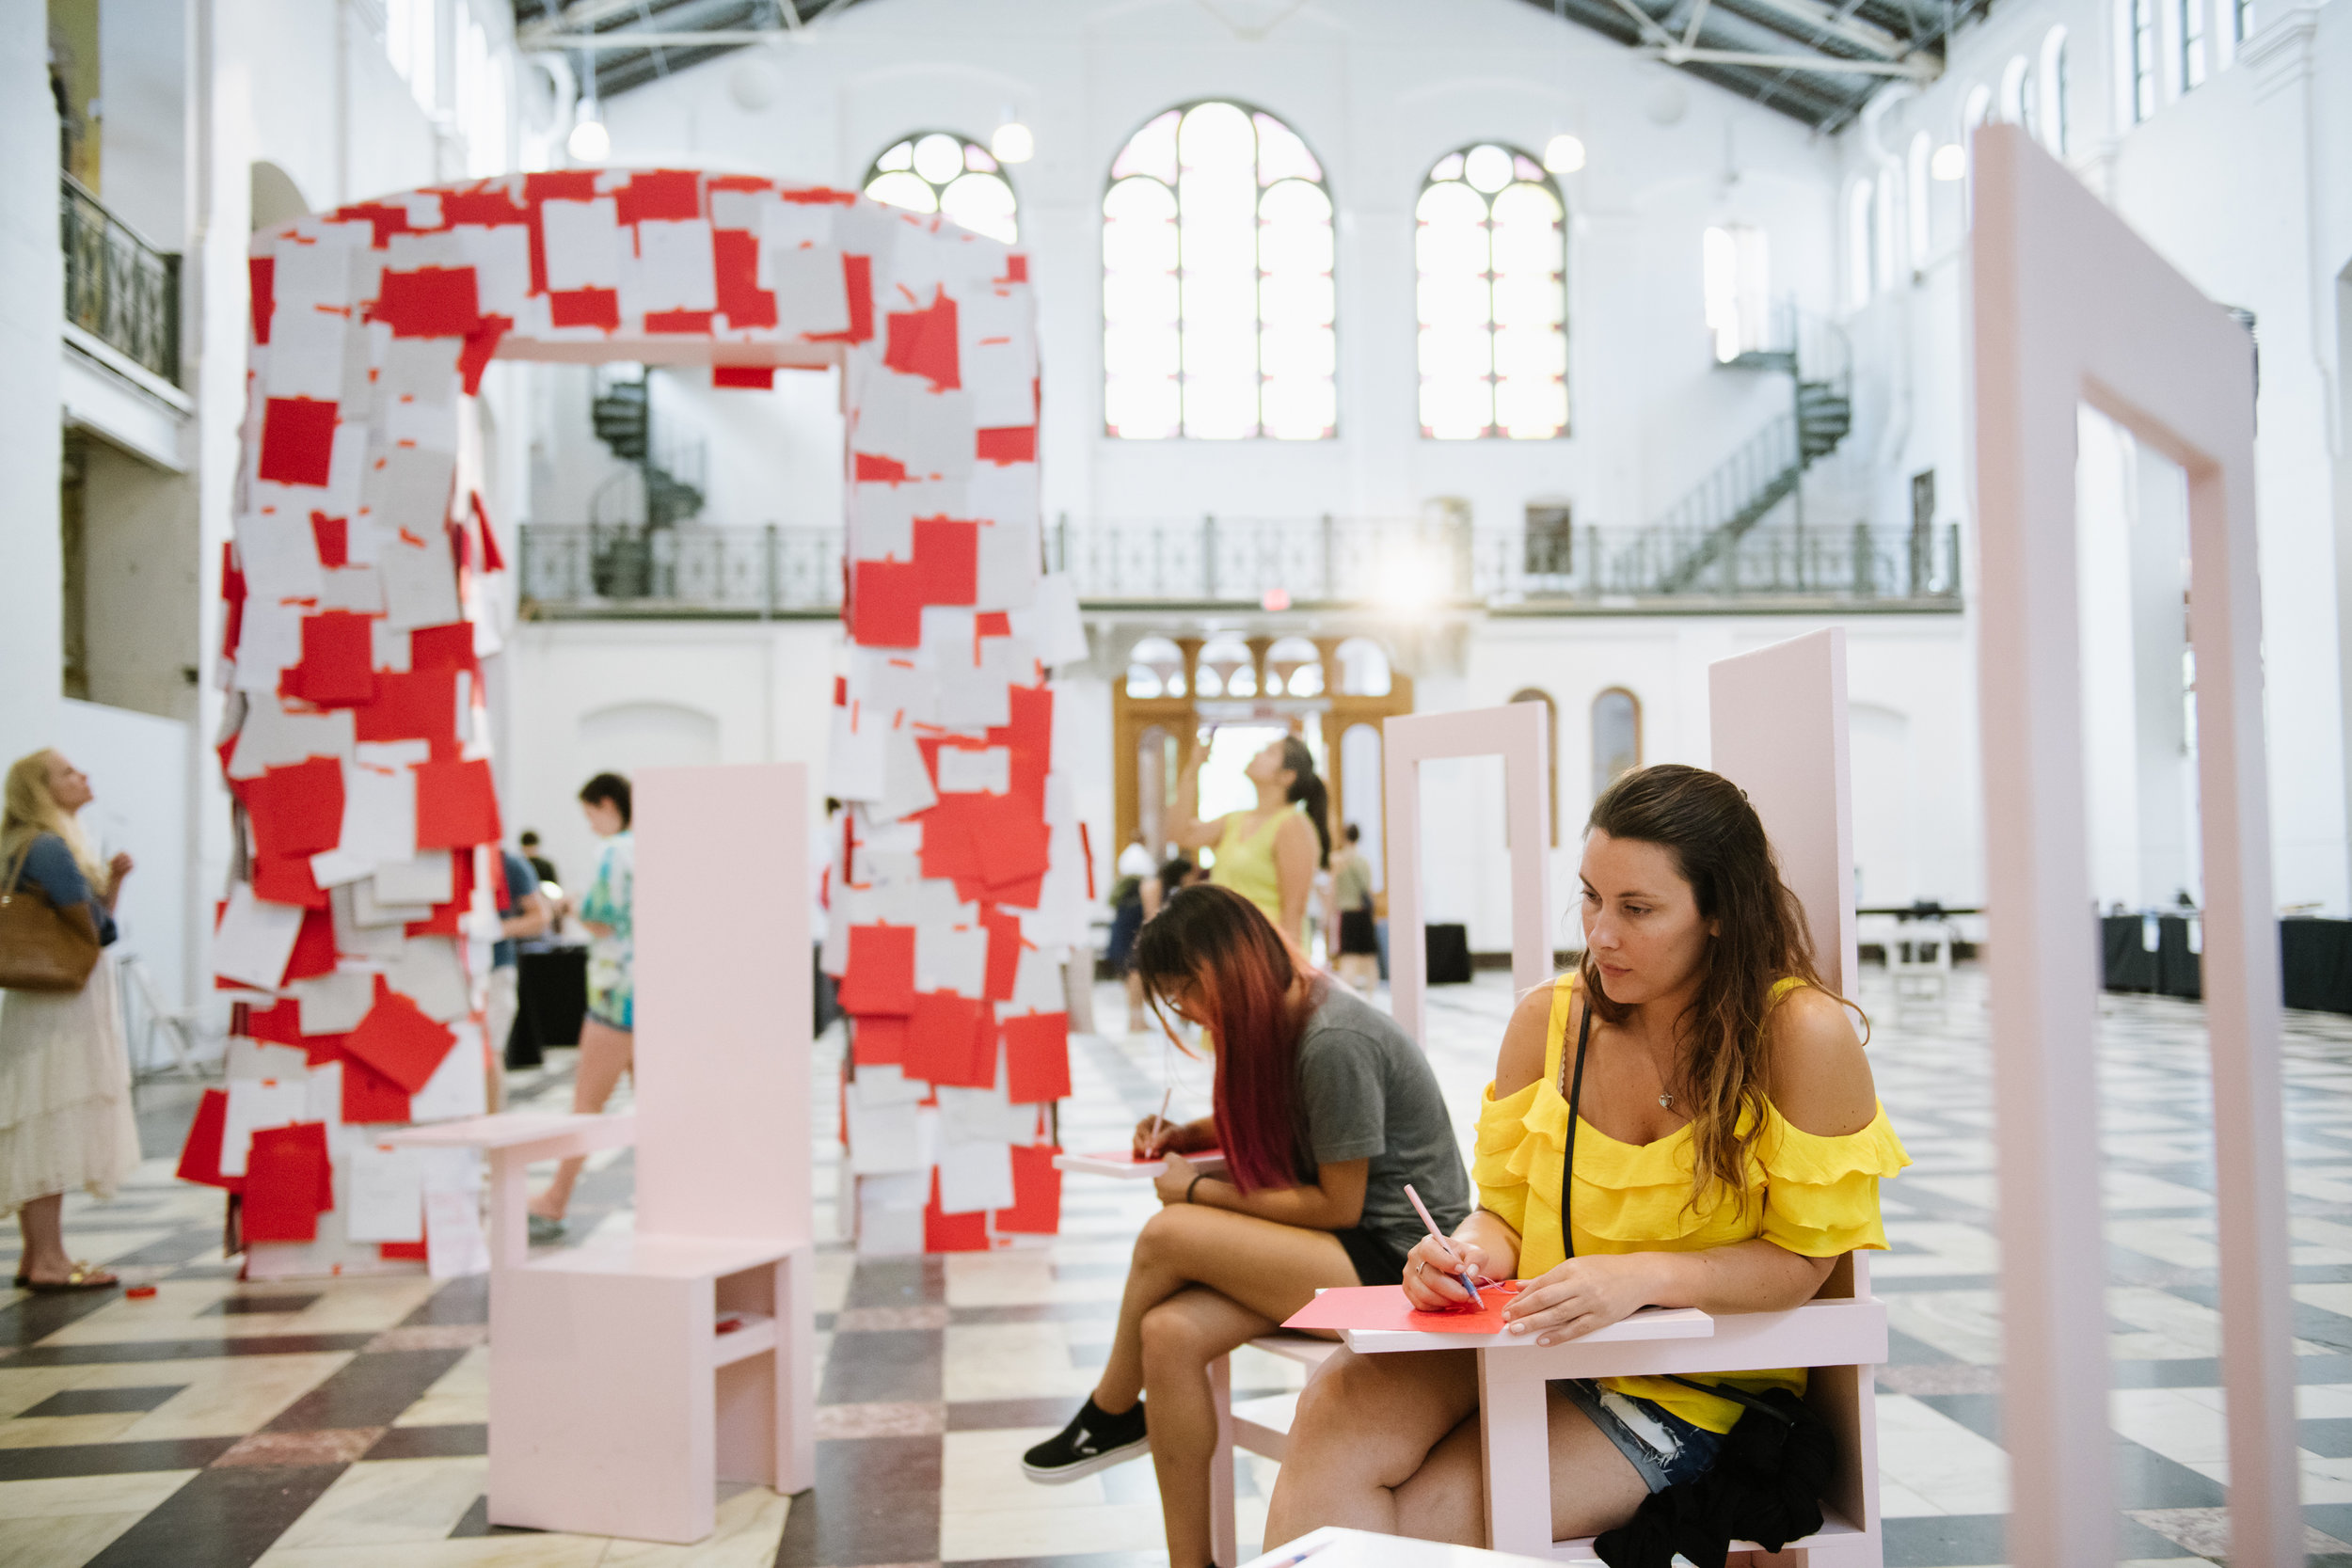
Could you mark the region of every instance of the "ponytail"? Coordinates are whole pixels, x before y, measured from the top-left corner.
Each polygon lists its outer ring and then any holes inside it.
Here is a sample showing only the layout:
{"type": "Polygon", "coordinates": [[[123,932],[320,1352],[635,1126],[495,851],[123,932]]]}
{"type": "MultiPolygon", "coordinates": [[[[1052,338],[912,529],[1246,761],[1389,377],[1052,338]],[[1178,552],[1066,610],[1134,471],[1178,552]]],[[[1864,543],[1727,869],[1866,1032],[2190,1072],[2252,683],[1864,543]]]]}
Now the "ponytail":
{"type": "Polygon", "coordinates": [[[1329,818],[1327,788],[1315,770],[1312,755],[1304,741],[1294,736],[1283,739],[1283,767],[1295,775],[1285,799],[1292,802],[1303,802],[1319,842],[1318,866],[1327,869],[1332,843],[1329,818]]]}

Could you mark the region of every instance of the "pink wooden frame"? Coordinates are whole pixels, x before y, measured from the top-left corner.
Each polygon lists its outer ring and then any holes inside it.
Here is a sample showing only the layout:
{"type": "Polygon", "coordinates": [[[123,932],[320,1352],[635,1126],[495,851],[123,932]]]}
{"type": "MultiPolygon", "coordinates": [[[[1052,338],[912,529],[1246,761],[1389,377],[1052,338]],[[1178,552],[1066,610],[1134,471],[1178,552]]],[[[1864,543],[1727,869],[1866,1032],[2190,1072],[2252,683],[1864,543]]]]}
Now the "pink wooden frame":
{"type": "Polygon", "coordinates": [[[2012,1461],[2010,1549],[2016,1562],[2107,1561],[2114,1554],[2100,1161],[2095,1132],[2097,994],[2084,785],[2074,500],[2078,405],[2089,403],[2187,472],[2205,899],[2203,984],[2213,1071],[2220,1290],[2233,1563],[2281,1567],[2301,1561],[2279,1039],[2280,1000],[2267,814],[2252,460],[2254,392],[2249,338],[2017,127],[1988,126],[1975,135],[1974,321],[1979,561],[1979,689],[1992,929],[1989,956],[1999,1164],[2006,1446],[2012,1461]]]}
{"type": "Polygon", "coordinates": [[[1547,713],[1544,704],[1525,703],[1475,710],[1392,717],[1383,723],[1384,790],[1388,859],[1391,993],[1393,1017],[1416,1044],[1423,1041],[1426,963],[1421,898],[1420,763],[1430,759],[1501,754],[1505,764],[1505,843],[1512,853],[1513,981],[1521,992],[1544,983],[1553,971],[1547,713]]]}

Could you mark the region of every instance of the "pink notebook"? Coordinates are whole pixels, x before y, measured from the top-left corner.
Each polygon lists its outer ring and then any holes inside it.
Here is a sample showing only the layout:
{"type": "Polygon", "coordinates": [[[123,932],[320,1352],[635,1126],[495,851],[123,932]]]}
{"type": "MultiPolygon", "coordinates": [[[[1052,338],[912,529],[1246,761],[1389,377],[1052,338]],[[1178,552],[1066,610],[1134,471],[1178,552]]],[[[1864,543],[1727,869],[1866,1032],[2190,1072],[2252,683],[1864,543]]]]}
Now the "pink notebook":
{"type": "Polygon", "coordinates": [[[1465,1307],[1459,1311],[1425,1312],[1411,1308],[1402,1286],[1358,1287],[1327,1290],[1281,1325],[1290,1329],[1350,1330],[1463,1334],[1498,1334],[1504,1331],[1503,1306],[1521,1286],[1517,1280],[1481,1287],[1486,1305],[1483,1308],[1465,1307]]]}

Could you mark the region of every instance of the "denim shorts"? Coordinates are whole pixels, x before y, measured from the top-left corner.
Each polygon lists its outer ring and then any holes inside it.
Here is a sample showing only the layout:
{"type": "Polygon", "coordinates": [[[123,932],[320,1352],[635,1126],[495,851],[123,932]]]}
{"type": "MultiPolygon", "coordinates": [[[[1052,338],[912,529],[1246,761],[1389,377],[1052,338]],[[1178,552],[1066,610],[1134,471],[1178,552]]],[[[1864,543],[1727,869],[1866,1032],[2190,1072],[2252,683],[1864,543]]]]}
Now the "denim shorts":
{"type": "Polygon", "coordinates": [[[1553,1383],[1631,1463],[1651,1494],[1701,1476],[1713,1465],[1725,1436],[1692,1424],[1652,1401],[1608,1390],[1593,1380],[1576,1379],[1553,1383]]]}

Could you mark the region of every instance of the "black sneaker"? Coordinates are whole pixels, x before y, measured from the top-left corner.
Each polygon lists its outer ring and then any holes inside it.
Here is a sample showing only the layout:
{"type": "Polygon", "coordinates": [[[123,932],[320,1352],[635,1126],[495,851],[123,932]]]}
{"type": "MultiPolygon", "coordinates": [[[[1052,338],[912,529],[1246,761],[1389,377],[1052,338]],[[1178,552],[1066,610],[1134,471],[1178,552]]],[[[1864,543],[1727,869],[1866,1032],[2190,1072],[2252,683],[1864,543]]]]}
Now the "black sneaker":
{"type": "Polygon", "coordinates": [[[1140,1401],[1129,1411],[1115,1416],[1103,1412],[1089,1398],[1061,1433],[1025,1451],[1022,1468],[1030,1481],[1042,1484],[1064,1484],[1148,1453],[1149,1444],[1144,1408],[1140,1401]]]}

